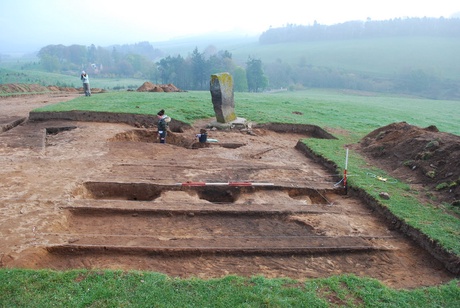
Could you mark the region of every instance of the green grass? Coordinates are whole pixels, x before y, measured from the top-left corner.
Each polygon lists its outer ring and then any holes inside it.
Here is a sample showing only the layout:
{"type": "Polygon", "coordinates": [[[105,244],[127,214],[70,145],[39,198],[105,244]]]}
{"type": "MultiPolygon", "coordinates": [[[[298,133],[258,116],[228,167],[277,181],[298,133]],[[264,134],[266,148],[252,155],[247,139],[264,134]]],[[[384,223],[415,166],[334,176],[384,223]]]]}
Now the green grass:
{"type": "Polygon", "coordinates": [[[94,271],[79,270],[60,272],[41,270],[37,271],[2,269],[0,273],[0,306],[6,307],[215,307],[371,307],[458,307],[460,300],[458,281],[452,281],[441,286],[408,290],[393,290],[372,279],[365,279],[350,275],[337,276],[325,279],[314,279],[303,282],[287,279],[268,279],[261,277],[246,278],[231,276],[219,279],[204,280],[200,279],[183,279],[171,278],[161,274],[148,272],[94,271]]]}
{"type": "MultiPolygon", "coordinates": [[[[446,211],[449,208],[441,204],[434,203],[430,204],[420,204],[416,197],[416,192],[412,191],[409,185],[391,177],[386,172],[375,167],[367,164],[359,154],[350,151],[347,171],[349,186],[363,189],[404,222],[425,234],[448,250],[460,256],[460,221],[458,216],[449,215],[446,211]],[[388,200],[384,200],[379,197],[379,192],[387,192],[392,198],[388,200]],[[377,180],[375,176],[380,176],[388,180],[385,182],[377,180]]],[[[345,144],[349,144],[352,140],[348,137],[338,136],[338,140],[304,139],[304,141],[313,151],[326,157],[330,160],[334,161],[340,166],[340,172],[343,172],[345,160],[345,144]]]]}
{"type": "MultiPolygon", "coordinates": [[[[27,306],[44,307],[52,299],[57,306],[72,307],[88,306],[99,307],[147,306],[170,307],[330,307],[334,305],[352,307],[458,307],[460,303],[460,281],[454,280],[447,284],[429,288],[420,288],[412,290],[393,290],[382,285],[377,281],[348,275],[309,280],[304,283],[283,279],[227,277],[213,280],[190,279],[186,280],[176,279],[153,273],[98,271],[72,271],[64,272],[12,270],[2,269],[0,273],[0,305],[5,306],[27,306]]],[[[335,132],[337,140],[305,139],[304,142],[316,152],[335,162],[343,172],[346,145],[355,143],[375,129],[391,123],[405,121],[410,124],[424,127],[435,124],[442,131],[460,135],[460,109],[457,101],[442,101],[366,93],[354,93],[346,91],[329,91],[313,89],[301,92],[255,93],[235,93],[236,115],[258,123],[270,122],[315,124],[335,132]]],[[[446,213],[445,208],[438,204],[421,204],[417,201],[415,192],[406,184],[391,178],[385,172],[367,164],[358,154],[350,151],[348,170],[349,175],[349,185],[363,189],[408,224],[424,233],[450,251],[460,255],[460,219],[446,213]],[[386,190],[391,196],[391,200],[380,200],[377,194],[386,190]],[[378,181],[371,175],[377,175],[392,179],[387,182],[378,181]]],[[[148,114],[155,115],[158,110],[164,108],[169,116],[186,123],[191,123],[195,120],[214,116],[210,92],[162,93],[112,92],[77,98],[71,101],[39,108],[35,112],[78,110],[148,114]]]]}
{"type": "MultiPolygon", "coordinates": [[[[75,76],[63,74],[46,72],[36,69],[26,69],[10,68],[6,67],[2,68],[0,67],[0,84],[37,84],[45,86],[54,85],[77,88],[81,87],[82,85],[79,74],[75,75],[75,76]]],[[[92,88],[99,88],[109,90],[116,90],[118,89],[125,90],[129,88],[136,89],[142,85],[146,80],[127,78],[100,78],[95,75],[90,75],[90,83],[92,88]]]]}
{"type": "MultiPolygon", "coordinates": [[[[410,124],[425,127],[435,124],[439,130],[460,135],[460,110],[458,101],[447,101],[364,93],[355,94],[350,91],[313,89],[299,92],[255,93],[235,93],[235,110],[238,117],[243,117],[258,123],[271,122],[314,124],[319,126],[346,130],[357,138],[361,138],[366,134],[379,127],[393,123],[405,121],[410,124]]],[[[214,113],[209,91],[198,91],[167,93],[133,92],[122,91],[97,94],[90,97],[80,97],[71,101],[36,109],[36,111],[53,111],[80,110],[118,112],[145,114],[155,114],[160,108],[165,108],[168,114],[181,121],[188,123],[200,118],[213,117],[214,113]]]]}

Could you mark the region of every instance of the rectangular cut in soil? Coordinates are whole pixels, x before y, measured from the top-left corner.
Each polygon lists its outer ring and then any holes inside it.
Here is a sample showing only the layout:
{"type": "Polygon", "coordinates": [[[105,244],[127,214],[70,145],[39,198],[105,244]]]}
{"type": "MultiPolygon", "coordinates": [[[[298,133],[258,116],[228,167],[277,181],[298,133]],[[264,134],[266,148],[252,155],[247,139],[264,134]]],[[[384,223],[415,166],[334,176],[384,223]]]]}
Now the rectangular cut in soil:
{"type": "Polygon", "coordinates": [[[308,227],[294,222],[287,221],[284,215],[275,215],[268,217],[264,216],[260,217],[236,215],[220,215],[190,216],[185,214],[179,215],[170,215],[166,214],[154,215],[145,215],[135,214],[131,215],[117,214],[112,214],[108,215],[91,213],[93,214],[84,214],[72,215],[69,221],[69,231],[73,234],[95,234],[130,235],[135,234],[139,236],[185,237],[190,236],[200,237],[219,236],[304,236],[314,235],[308,227]]]}
{"type": "Polygon", "coordinates": [[[83,197],[87,199],[106,200],[152,201],[158,198],[164,193],[181,191],[196,195],[201,199],[216,203],[235,203],[243,194],[252,194],[258,192],[286,192],[290,197],[307,196],[315,203],[328,203],[322,196],[328,192],[342,193],[340,189],[331,188],[327,189],[319,189],[302,185],[296,186],[286,186],[261,183],[256,184],[248,182],[211,183],[199,182],[193,182],[179,183],[172,185],[163,185],[151,183],[139,183],[107,182],[90,181],[85,183],[82,187],[83,197]]]}
{"type": "Polygon", "coordinates": [[[121,213],[95,213],[75,212],[69,218],[69,234],[61,238],[67,237],[68,244],[48,245],[48,252],[61,254],[112,253],[135,254],[139,255],[148,254],[178,254],[182,255],[205,254],[224,254],[228,255],[251,254],[297,254],[328,253],[342,251],[359,251],[380,249],[364,238],[347,236],[339,237],[319,236],[312,232],[312,228],[308,225],[289,220],[287,215],[278,215],[263,216],[226,214],[220,213],[203,215],[139,213],[128,215],[121,213]]]}
{"type": "Polygon", "coordinates": [[[213,254],[236,255],[283,255],[308,254],[381,250],[388,250],[387,248],[375,246],[365,239],[353,237],[299,236],[258,237],[250,236],[224,237],[166,238],[140,237],[100,237],[82,236],[76,243],[50,246],[47,248],[49,252],[59,254],[102,254],[153,255],[198,255],[213,254]]]}

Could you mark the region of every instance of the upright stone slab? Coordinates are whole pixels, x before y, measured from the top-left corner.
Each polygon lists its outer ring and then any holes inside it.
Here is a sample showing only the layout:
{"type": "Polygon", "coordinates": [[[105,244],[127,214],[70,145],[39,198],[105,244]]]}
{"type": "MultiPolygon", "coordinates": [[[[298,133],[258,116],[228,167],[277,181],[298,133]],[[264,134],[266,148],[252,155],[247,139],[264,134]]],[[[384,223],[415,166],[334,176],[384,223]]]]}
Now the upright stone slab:
{"type": "Polygon", "coordinates": [[[237,118],[234,111],[234,98],[233,81],[232,76],[228,73],[211,74],[210,89],[211,95],[217,122],[222,123],[227,123],[233,121],[237,118]]]}

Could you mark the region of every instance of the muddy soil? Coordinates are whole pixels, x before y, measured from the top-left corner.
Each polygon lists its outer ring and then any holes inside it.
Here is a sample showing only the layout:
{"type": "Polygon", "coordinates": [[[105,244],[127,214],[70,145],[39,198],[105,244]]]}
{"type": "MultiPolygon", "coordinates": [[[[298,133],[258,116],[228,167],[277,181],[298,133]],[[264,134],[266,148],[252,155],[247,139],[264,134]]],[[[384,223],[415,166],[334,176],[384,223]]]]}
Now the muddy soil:
{"type": "Polygon", "coordinates": [[[73,98],[73,94],[0,98],[0,158],[2,166],[0,173],[1,200],[0,233],[0,266],[5,267],[65,270],[74,268],[160,271],[171,276],[210,278],[228,275],[279,277],[288,277],[302,280],[348,273],[375,278],[392,287],[407,288],[435,285],[449,281],[456,276],[445,269],[444,265],[401,233],[388,226],[386,220],[358,198],[345,195],[338,182],[341,178],[296,149],[299,139],[312,137],[310,133],[297,128],[285,133],[257,127],[250,130],[209,130],[209,137],[218,141],[203,147],[195,145],[195,134],[214,119],[204,119],[189,127],[169,133],[166,144],[158,144],[155,128],[140,128],[124,123],[57,120],[33,121],[26,119],[33,108],[73,98]]]}
{"type": "Polygon", "coordinates": [[[394,176],[405,181],[417,189],[425,192],[425,203],[440,203],[444,202],[458,206],[460,205],[460,136],[452,134],[441,132],[434,126],[423,128],[411,125],[405,122],[391,124],[380,128],[368,134],[355,149],[371,159],[394,176]]]}

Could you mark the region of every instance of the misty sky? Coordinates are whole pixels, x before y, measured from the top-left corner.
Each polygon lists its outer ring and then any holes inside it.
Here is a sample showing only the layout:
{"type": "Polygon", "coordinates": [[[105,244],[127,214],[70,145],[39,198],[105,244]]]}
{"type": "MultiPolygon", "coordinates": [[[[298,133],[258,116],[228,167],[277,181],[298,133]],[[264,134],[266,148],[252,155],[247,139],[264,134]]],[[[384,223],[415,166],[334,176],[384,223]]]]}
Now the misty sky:
{"type": "Polygon", "coordinates": [[[328,25],[353,20],[382,20],[403,17],[450,17],[455,13],[460,12],[460,0],[415,1],[403,0],[330,0],[313,1],[289,0],[272,1],[246,0],[221,1],[211,0],[186,0],[164,1],[132,0],[119,2],[112,0],[1,0],[0,5],[0,54],[16,54],[32,52],[50,44],[72,44],[106,46],[113,44],[128,44],[144,41],[155,42],[164,41],[181,37],[216,32],[238,31],[243,34],[256,35],[272,27],[279,27],[287,24],[306,25],[312,24],[315,20],[319,23],[328,25]]]}

